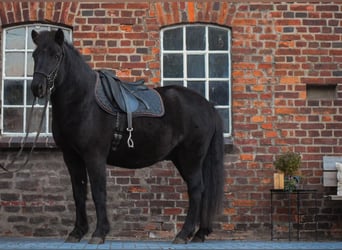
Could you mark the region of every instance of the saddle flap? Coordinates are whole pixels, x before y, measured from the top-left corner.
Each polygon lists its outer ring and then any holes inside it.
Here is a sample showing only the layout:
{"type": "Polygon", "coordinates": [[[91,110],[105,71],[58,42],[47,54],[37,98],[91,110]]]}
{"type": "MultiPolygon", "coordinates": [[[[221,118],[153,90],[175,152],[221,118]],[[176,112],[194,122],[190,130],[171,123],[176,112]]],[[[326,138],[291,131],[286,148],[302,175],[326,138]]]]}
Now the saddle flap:
{"type": "Polygon", "coordinates": [[[131,92],[127,90],[121,85],[120,88],[121,93],[123,97],[125,108],[126,109],[122,111],[129,112],[133,112],[137,110],[139,105],[139,103],[137,99],[131,92]]]}
{"type": "Polygon", "coordinates": [[[118,84],[115,84],[115,80],[106,72],[108,71],[101,72],[100,70],[99,74],[100,78],[100,82],[103,92],[108,101],[109,99],[111,103],[114,101],[115,101],[121,110],[124,110],[125,108],[124,98],[121,92],[120,88],[118,84]]]}

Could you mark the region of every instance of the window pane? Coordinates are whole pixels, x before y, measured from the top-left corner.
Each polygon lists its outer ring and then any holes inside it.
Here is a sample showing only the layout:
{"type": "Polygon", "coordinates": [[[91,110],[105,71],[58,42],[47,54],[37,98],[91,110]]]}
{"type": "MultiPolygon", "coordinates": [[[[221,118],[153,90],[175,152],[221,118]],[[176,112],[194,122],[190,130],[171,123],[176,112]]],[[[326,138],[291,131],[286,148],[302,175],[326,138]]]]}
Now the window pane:
{"type": "Polygon", "coordinates": [[[10,29],[6,31],[6,49],[25,49],[25,28],[17,28],[13,29],[10,29]]]}
{"type": "Polygon", "coordinates": [[[223,121],[224,131],[224,133],[228,133],[230,132],[229,129],[230,122],[228,121],[230,120],[229,113],[229,109],[227,108],[217,108],[217,110],[221,116],[223,121]]]}
{"type": "Polygon", "coordinates": [[[205,27],[200,26],[196,26],[194,27],[186,27],[186,49],[189,50],[205,50],[205,27]]]}
{"type": "Polygon", "coordinates": [[[187,71],[188,77],[194,78],[205,77],[205,64],[204,55],[188,55],[187,58],[187,71]]]}
{"type": "Polygon", "coordinates": [[[6,53],[5,56],[6,63],[5,64],[5,72],[6,76],[24,76],[24,70],[25,60],[24,53],[12,52],[14,53],[6,53]]]}
{"type": "Polygon", "coordinates": [[[210,27],[209,30],[209,49],[212,50],[228,50],[228,32],[222,29],[210,27]]]}
{"type": "Polygon", "coordinates": [[[209,100],[215,104],[216,105],[228,105],[229,103],[228,86],[229,86],[227,82],[225,81],[212,81],[210,82],[209,83],[209,100]]]}
{"type": "Polygon", "coordinates": [[[195,91],[200,94],[200,95],[205,96],[205,82],[203,81],[189,81],[187,85],[189,89],[191,89],[195,91]]]}
{"type": "Polygon", "coordinates": [[[227,78],[228,76],[228,55],[226,54],[212,54],[210,55],[209,56],[209,76],[212,77],[222,78],[227,78]]]}
{"type": "Polygon", "coordinates": [[[163,84],[163,86],[168,86],[172,85],[183,86],[183,81],[164,81],[163,84]]]}
{"type": "Polygon", "coordinates": [[[177,28],[175,29],[167,30],[164,32],[163,43],[164,50],[182,50],[183,48],[183,29],[181,28],[177,28]]]}
{"type": "Polygon", "coordinates": [[[19,80],[5,80],[4,83],[4,104],[7,105],[22,105],[23,103],[23,85],[24,87],[23,81],[19,80]]]}
{"type": "Polygon", "coordinates": [[[4,108],[3,120],[4,122],[3,126],[4,131],[9,132],[15,132],[22,133],[23,131],[23,109],[21,108],[4,108]]]}
{"type": "Polygon", "coordinates": [[[163,69],[163,76],[166,77],[179,78],[183,77],[183,55],[181,54],[165,54],[163,57],[163,64],[164,62],[163,69]]]}
{"type": "Polygon", "coordinates": [[[27,76],[33,76],[33,72],[34,62],[32,55],[32,53],[28,53],[27,56],[27,76]]]}
{"type": "MultiPolygon", "coordinates": [[[[39,127],[42,116],[43,110],[45,109],[41,108],[34,107],[32,114],[32,118],[30,128],[30,132],[38,132],[39,127]]],[[[26,124],[29,124],[29,120],[30,118],[31,106],[30,108],[26,108],[26,124]]],[[[41,132],[45,132],[46,130],[46,116],[43,123],[41,132]]]]}

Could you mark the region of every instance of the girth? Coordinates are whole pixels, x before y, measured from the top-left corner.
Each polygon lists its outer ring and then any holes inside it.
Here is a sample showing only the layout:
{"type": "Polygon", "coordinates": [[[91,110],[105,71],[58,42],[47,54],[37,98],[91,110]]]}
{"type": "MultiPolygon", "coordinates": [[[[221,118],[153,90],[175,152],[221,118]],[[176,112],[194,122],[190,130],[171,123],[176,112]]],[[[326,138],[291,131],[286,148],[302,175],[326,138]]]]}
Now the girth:
{"type": "MultiPolygon", "coordinates": [[[[126,129],[129,134],[127,142],[130,148],[134,148],[134,143],[132,138],[133,126],[133,117],[140,117],[144,116],[151,117],[160,117],[164,115],[164,107],[163,102],[158,92],[144,85],[144,79],[136,82],[122,82],[113,72],[106,70],[99,70],[97,76],[97,80],[95,88],[95,97],[98,104],[103,110],[112,115],[116,116],[116,120],[118,121],[122,113],[126,114],[127,120],[127,127],[126,129]]],[[[116,124],[116,128],[119,128],[120,126],[116,124]]]]}

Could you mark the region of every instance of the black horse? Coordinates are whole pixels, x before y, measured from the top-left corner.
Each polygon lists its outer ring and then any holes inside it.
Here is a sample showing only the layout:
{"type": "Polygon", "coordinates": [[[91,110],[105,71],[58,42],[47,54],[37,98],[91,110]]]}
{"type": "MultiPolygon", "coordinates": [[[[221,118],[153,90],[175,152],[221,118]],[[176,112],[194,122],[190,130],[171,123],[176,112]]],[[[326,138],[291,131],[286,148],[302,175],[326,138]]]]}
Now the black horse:
{"type": "Polygon", "coordinates": [[[189,207],[183,227],[176,237],[173,243],[185,243],[192,238],[192,241],[204,241],[206,235],[212,232],[213,219],[220,209],[223,193],[224,174],[223,163],[223,136],[222,121],[217,111],[206,99],[194,92],[182,87],[171,86],[156,88],[164,103],[165,114],[161,118],[141,117],[133,117],[134,129],[134,148],[127,147],[128,131],[124,134],[121,141],[114,151],[111,146],[116,121],[115,117],[102,110],[97,103],[94,96],[94,88],[99,74],[90,68],[76,49],[65,41],[63,31],[59,29],[55,31],[32,32],[31,36],[37,47],[33,53],[34,63],[34,73],[31,88],[34,96],[41,98],[50,96],[52,107],[52,133],[55,141],[62,151],[64,160],[70,174],[76,209],[76,219],[74,227],[66,240],[68,242],[79,242],[88,230],[86,210],[87,181],[89,177],[92,192],[92,196],[96,209],[97,223],[96,228],[89,243],[98,244],[103,242],[110,229],[106,208],[106,164],[133,169],[146,167],[163,160],[171,160],[174,164],[187,185],[189,198],[189,207]],[[197,225],[199,229],[195,232],[197,225]]]}

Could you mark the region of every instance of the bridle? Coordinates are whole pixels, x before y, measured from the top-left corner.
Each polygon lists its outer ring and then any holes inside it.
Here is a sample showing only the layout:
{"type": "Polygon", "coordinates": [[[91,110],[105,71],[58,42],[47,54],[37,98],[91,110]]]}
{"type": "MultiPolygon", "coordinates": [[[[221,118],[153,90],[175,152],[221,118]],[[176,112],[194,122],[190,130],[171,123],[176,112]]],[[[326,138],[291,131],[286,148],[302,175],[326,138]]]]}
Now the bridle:
{"type": "Polygon", "coordinates": [[[64,49],[62,45],[62,51],[61,55],[58,60],[55,66],[52,71],[48,74],[44,72],[40,71],[34,71],[33,76],[36,74],[39,74],[45,77],[47,81],[47,88],[50,92],[50,94],[54,91],[55,87],[55,80],[57,76],[60,66],[61,63],[64,57],[64,49]]]}
{"type": "Polygon", "coordinates": [[[17,161],[21,155],[24,149],[26,143],[29,136],[32,121],[33,113],[33,109],[37,101],[37,97],[34,98],[31,108],[29,116],[29,120],[26,134],[24,139],[21,144],[20,149],[16,155],[9,164],[4,165],[0,164],[0,168],[4,171],[14,173],[19,171],[25,167],[28,163],[32,155],[34,148],[35,148],[44,123],[45,115],[47,111],[49,101],[51,94],[55,89],[55,80],[57,76],[60,66],[64,56],[64,50],[62,46],[62,54],[59,59],[52,71],[48,75],[44,72],[39,71],[35,71],[33,75],[38,74],[42,75],[47,79],[46,97],[42,115],[39,125],[38,130],[31,148],[26,159],[24,163],[15,170],[9,170],[8,167],[13,165],[17,161]]]}

